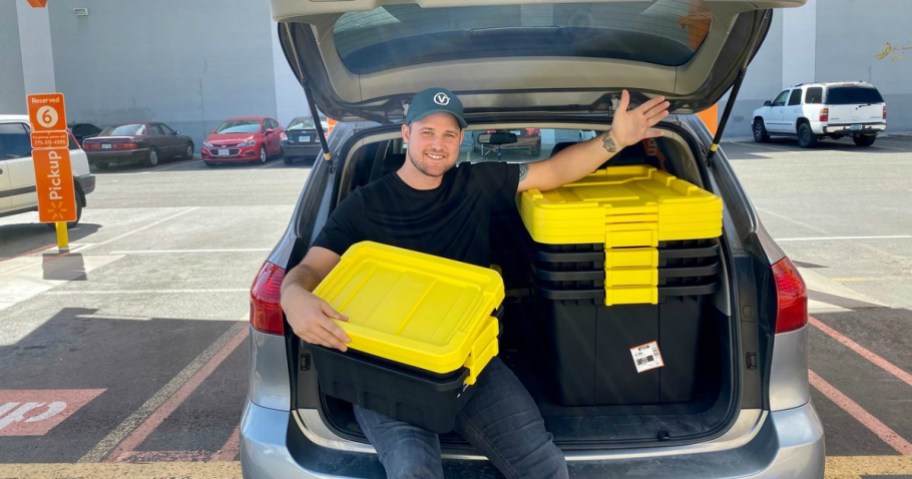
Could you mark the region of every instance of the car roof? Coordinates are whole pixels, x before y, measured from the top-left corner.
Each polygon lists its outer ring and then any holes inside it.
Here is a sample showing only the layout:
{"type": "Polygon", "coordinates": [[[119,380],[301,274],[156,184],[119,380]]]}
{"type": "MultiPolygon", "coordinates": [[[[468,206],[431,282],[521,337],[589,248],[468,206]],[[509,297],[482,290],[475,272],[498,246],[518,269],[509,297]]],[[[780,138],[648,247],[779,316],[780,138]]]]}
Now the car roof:
{"type": "Polygon", "coordinates": [[[20,114],[0,114],[0,121],[5,121],[7,122],[12,121],[20,121],[29,122],[29,116],[20,114]]]}
{"type": "Polygon", "coordinates": [[[262,121],[270,118],[263,116],[240,116],[238,117],[233,117],[227,118],[223,121],[262,121]]]}
{"type": "Polygon", "coordinates": [[[440,85],[459,95],[465,107],[465,118],[497,112],[606,113],[615,108],[620,89],[631,89],[633,106],[659,94],[671,101],[671,111],[690,113],[712,106],[734,84],[759,47],[769,28],[774,8],[801,6],[806,0],[663,0],[632,2],[609,0],[580,1],[500,0],[496,3],[458,0],[325,0],[318,2],[271,0],[273,18],[281,23],[278,36],[291,69],[308,87],[308,98],[329,116],[341,120],[366,119],[388,124],[401,121],[408,103],[416,91],[440,85]]]}
{"type": "Polygon", "coordinates": [[[810,86],[856,86],[861,87],[876,88],[873,84],[863,81],[835,81],[831,82],[805,82],[794,85],[793,87],[810,86]]]}

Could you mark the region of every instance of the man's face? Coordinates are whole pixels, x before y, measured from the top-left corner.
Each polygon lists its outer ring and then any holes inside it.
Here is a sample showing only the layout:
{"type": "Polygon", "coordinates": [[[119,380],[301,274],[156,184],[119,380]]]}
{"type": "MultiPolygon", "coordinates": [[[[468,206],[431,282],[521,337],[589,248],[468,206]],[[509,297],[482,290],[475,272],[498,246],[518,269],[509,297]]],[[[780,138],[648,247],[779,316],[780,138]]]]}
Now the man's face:
{"type": "Polygon", "coordinates": [[[455,165],[459,155],[459,150],[464,134],[455,118],[450,114],[441,112],[432,114],[401,127],[404,140],[408,143],[407,156],[412,167],[424,176],[438,178],[455,165]]]}

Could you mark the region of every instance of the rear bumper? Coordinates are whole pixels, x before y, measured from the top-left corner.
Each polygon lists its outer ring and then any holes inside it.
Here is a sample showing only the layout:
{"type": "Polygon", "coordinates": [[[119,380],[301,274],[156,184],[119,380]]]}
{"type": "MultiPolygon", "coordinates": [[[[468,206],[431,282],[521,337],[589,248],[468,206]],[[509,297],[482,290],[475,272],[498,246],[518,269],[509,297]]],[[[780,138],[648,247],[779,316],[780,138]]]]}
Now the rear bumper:
{"type": "Polygon", "coordinates": [[[94,191],[96,184],[96,178],[94,174],[88,174],[84,175],[76,176],[75,180],[84,194],[88,194],[94,191]]]}
{"type": "Polygon", "coordinates": [[[312,473],[298,464],[291,455],[287,445],[286,438],[291,412],[264,408],[248,401],[241,420],[240,458],[244,478],[312,478],[329,477],[312,473]]]}
{"type": "MultiPolygon", "coordinates": [[[[742,434],[692,446],[620,451],[606,451],[596,458],[590,453],[568,453],[568,463],[572,478],[626,477],[632,470],[642,477],[674,477],[683,479],[788,478],[823,479],[825,459],[823,428],[815,410],[809,402],[801,407],[764,414],[742,434]],[[690,447],[699,448],[701,452],[690,452],[690,447]]],[[[382,476],[382,468],[373,453],[365,452],[364,446],[350,448],[344,439],[319,445],[304,434],[290,412],[264,408],[248,402],[241,423],[241,461],[244,478],[353,478],[382,476]]],[[[449,459],[444,462],[447,477],[474,478],[491,471],[486,461],[449,459]]]]}
{"type": "Polygon", "coordinates": [[[94,165],[100,162],[131,161],[144,161],[148,156],[150,150],[143,148],[145,149],[129,150],[108,150],[110,151],[99,150],[85,151],[90,164],[94,165]]]}
{"type": "Polygon", "coordinates": [[[314,157],[322,152],[322,148],[319,143],[313,144],[295,144],[284,142],[282,143],[283,155],[286,157],[314,157]]]}
{"type": "Polygon", "coordinates": [[[886,123],[851,123],[849,124],[829,124],[823,128],[825,134],[842,134],[846,135],[853,134],[866,134],[864,135],[876,134],[885,131],[886,127],[886,123]]]}

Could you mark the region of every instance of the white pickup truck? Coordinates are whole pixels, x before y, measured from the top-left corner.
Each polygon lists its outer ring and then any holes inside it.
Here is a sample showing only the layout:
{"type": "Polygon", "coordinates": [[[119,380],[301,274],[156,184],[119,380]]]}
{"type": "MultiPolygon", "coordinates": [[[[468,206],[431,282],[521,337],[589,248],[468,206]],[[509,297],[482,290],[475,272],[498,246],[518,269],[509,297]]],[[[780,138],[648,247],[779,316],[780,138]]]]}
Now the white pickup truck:
{"type": "Polygon", "coordinates": [[[878,134],[885,131],[887,123],[887,108],[882,96],[874,86],[865,82],[824,82],[820,83],[803,83],[784,89],[771,101],[767,101],[753,113],[753,134],[755,142],[767,142],[772,135],[795,136],[800,147],[807,148],[816,145],[817,141],[826,137],[837,139],[850,135],[857,146],[869,146],[873,144],[878,134]]]}
{"type": "MultiPolygon", "coordinates": [[[[0,216],[4,216],[37,210],[36,182],[31,149],[29,119],[27,115],[0,115],[0,216]]],[[[72,226],[78,223],[86,203],[86,195],[95,190],[95,176],[91,174],[86,154],[78,145],[74,137],[70,133],[70,160],[76,196],[77,220],[68,224],[72,226]]]]}

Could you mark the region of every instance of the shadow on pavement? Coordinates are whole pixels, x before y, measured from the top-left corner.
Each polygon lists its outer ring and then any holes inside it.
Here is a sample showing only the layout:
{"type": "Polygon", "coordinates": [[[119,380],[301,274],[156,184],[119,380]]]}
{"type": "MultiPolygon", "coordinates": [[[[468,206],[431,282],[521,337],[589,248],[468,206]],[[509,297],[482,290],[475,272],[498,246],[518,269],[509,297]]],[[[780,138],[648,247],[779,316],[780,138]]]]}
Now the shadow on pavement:
{"type": "MultiPolygon", "coordinates": [[[[0,441],[0,463],[34,463],[75,462],[90,451],[113,430],[171,381],[211,345],[240,323],[236,321],[202,320],[163,318],[131,318],[100,315],[96,310],[68,306],[14,344],[0,346],[0,441]],[[32,395],[28,401],[58,404],[81,391],[91,399],[41,436],[5,435],[3,429],[18,421],[22,427],[37,425],[46,418],[24,417],[4,421],[3,416],[26,403],[12,404],[10,398],[22,393],[32,395]]],[[[207,392],[204,397],[219,398],[205,405],[212,422],[223,425],[219,428],[210,427],[198,432],[218,443],[225,443],[238,423],[246,394],[247,362],[239,358],[232,363],[236,369],[230,372],[231,381],[218,381],[202,385],[219,390],[207,392]]],[[[192,424],[182,424],[184,435],[192,436],[195,430],[192,424]]],[[[246,355],[246,346],[242,343],[234,354],[246,355]]]]}
{"type": "MultiPolygon", "coordinates": [[[[0,261],[50,247],[57,247],[56,231],[46,224],[33,222],[32,223],[10,224],[0,225],[0,261]]],[[[73,243],[81,240],[99,231],[104,226],[97,224],[81,223],[76,226],[68,229],[69,242],[73,243]]]]}
{"type": "Polygon", "coordinates": [[[872,146],[866,147],[855,146],[850,137],[837,140],[828,139],[822,140],[813,148],[800,148],[793,138],[779,137],[772,138],[766,143],[756,143],[751,140],[738,139],[730,141],[722,140],[721,147],[729,160],[753,160],[768,159],[772,155],[787,153],[827,154],[833,152],[857,153],[867,155],[879,155],[886,154],[893,155],[900,154],[905,150],[912,153],[912,141],[906,137],[893,137],[879,138],[872,146]]]}
{"type": "Polygon", "coordinates": [[[75,281],[87,281],[84,258],[81,253],[65,253],[61,254],[51,253],[46,253],[42,255],[42,265],[43,279],[48,280],[75,281]]]}

